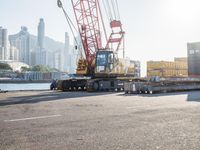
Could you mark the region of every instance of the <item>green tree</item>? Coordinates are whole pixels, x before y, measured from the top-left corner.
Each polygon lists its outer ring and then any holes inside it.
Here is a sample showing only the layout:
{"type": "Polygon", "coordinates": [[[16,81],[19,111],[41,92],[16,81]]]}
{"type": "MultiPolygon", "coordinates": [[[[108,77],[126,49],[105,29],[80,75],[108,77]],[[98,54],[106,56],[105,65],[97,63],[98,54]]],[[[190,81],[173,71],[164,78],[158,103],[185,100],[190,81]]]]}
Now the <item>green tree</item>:
{"type": "Polygon", "coordinates": [[[33,67],[32,70],[32,71],[45,72],[49,72],[49,69],[45,66],[41,65],[37,65],[33,67]]]}
{"type": "Polygon", "coordinates": [[[55,68],[51,68],[46,66],[41,65],[37,65],[35,66],[34,66],[30,68],[25,67],[21,67],[21,71],[23,72],[30,71],[40,72],[44,73],[49,72],[59,72],[59,70],[55,68]]]}
{"type": "Polygon", "coordinates": [[[21,67],[21,72],[31,71],[33,69],[26,67],[21,67]]]}
{"type": "Polygon", "coordinates": [[[55,68],[49,68],[49,71],[52,72],[58,72],[61,71],[55,68]]]}
{"type": "Polygon", "coordinates": [[[0,69],[5,70],[12,70],[11,66],[8,64],[4,63],[0,63],[0,69]]]}

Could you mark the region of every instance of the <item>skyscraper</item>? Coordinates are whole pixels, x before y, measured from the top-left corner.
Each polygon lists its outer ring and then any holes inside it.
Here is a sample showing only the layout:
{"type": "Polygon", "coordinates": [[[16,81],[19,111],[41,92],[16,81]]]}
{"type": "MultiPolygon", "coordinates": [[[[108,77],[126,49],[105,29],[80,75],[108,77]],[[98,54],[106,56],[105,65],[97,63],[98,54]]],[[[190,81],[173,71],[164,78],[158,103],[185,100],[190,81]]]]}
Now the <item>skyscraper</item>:
{"type": "Polygon", "coordinates": [[[10,60],[17,61],[19,61],[19,51],[16,47],[12,46],[10,46],[10,60]]]}
{"type": "MultiPolygon", "coordinates": [[[[70,41],[68,33],[66,31],[65,36],[65,46],[63,54],[63,61],[64,67],[63,67],[64,69],[63,70],[71,74],[76,72],[76,66],[77,54],[75,49],[70,46],[70,41]]],[[[75,43],[74,46],[78,47],[77,43],[76,45],[75,43]]]]}
{"type": "Polygon", "coordinates": [[[36,64],[41,65],[47,65],[46,63],[48,58],[46,57],[48,56],[46,51],[44,47],[44,43],[45,31],[45,26],[44,19],[42,18],[40,18],[40,21],[38,25],[38,34],[37,39],[38,37],[37,41],[37,45],[36,58],[36,64]]]}
{"type": "Polygon", "coordinates": [[[12,46],[18,49],[19,53],[19,61],[23,62],[27,64],[30,64],[30,41],[31,43],[30,39],[30,35],[28,31],[27,27],[22,26],[20,32],[14,35],[9,35],[10,46],[12,47],[12,46]]]}
{"type": "Polygon", "coordinates": [[[31,34],[30,35],[30,42],[31,40],[30,45],[30,64],[31,66],[35,66],[36,64],[36,58],[37,44],[37,36],[35,36],[31,34]]]}
{"type": "Polygon", "coordinates": [[[67,72],[69,72],[70,68],[70,56],[71,58],[70,53],[70,48],[69,44],[70,46],[69,41],[70,43],[69,38],[68,32],[65,32],[65,47],[64,47],[62,59],[63,59],[63,70],[67,72]]]}
{"type": "Polygon", "coordinates": [[[63,55],[61,49],[58,49],[58,50],[54,52],[54,68],[61,70],[63,70],[63,61],[62,63],[63,59],[63,55]]]}
{"type": "Polygon", "coordinates": [[[44,47],[44,42],[45,30],[45,26],[44,19],[42,18],[40,18],[40,21],[38,25],[38,47],[41,49],[45,48],[44,47]]]}
{"type": "Polygon", "coordinates": [[[7,46],[7,29],[5,29],[1,27],[0,28],[0,60],[4,60],[9,59],[9,52],[7,46]]]}

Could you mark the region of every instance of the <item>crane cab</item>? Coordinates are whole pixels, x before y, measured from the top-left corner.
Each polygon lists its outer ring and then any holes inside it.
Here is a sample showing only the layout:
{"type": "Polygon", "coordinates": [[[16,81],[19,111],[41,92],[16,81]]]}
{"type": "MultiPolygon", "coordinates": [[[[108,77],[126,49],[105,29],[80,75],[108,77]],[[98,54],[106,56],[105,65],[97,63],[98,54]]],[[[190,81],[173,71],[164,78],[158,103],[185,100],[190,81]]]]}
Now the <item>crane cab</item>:
{"type": "Polygon", "coordinates": [[[95,75],[107,75],[112,72],[115,64],[116,64],[117,60],[115,53],[113,51],[105,50],[99,50],[96,54],[96,62],[95,75]]]}

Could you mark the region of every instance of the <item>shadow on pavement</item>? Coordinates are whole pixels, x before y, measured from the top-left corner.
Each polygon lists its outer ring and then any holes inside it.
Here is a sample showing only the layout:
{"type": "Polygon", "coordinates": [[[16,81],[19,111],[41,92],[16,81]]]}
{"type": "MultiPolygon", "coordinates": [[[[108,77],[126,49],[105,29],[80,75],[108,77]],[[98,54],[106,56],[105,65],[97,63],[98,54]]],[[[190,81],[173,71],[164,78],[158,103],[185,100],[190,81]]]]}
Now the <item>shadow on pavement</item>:
{"type": "MultiPolygon", "coordinates": [[[[59,91],[50,92],[44,91],[44,92],[37,94],[39,95],[34,95],[10,97],[8,99],[0,101],[0,106],[5,106],[21,104],[32,104],[40,102],[51,101],[64,100],[68,100],[74,98],[84,97],[101,96],[106,95],[113,94],[113,92],[98,92],[94,93],[82,92],[57,92],[59,91]]],[[[116,95],[121,97],[125,96],[134,97],[155,97],[170,96],[187,95],[187,101],[193,101],[200,102],[200,91],[189,91],[185,92],[169,93],[149,94],[128,94],[120,93],[116,95]]]]}
{"type": "Polygon", "coordinates": [[[148,94],[127,94],[123,93],[118,95],[119,96],[132,96],[147,97],[160,97],[167,96],[184,95],[188,94],[190,92],[171,92],[167,93],[162,93],[148,94]]]}
{"type": "Polygon", "coordinates": [[[131,96],[136,97],[134,96],[145,97],[156,97],[171,96],[186,95],[187,95],[187,101],[193,101],[200,102],[200,91],[186,91],[182,92],[174,92],[166,93],[150,94],[127,94],[123,93],[118,95],[119,96],[131,96]]]}
{"type": "Polygon", "coordinates": [[[200,91],[195,91],[197,92],[192,92],[188,93],[187,100],[187,101],[191,101],[200,102],[200,91]]]}
{"type": "Polygon", "coordinates": [[[0,102],[0,106],[4,106],[20,104],[31,104],[40,102],[51,101],[63,100],[67,100],[72,98],[85,97],[98,96],[103,95],[114,94],[110,92],[88,93],[89,92],[59,92],[55,91],[57,92],[42,92],[41,94],[35,95],[23,96],[13,97],[9,97],[9,98],[5,100],[1,100],[0,102]]]}

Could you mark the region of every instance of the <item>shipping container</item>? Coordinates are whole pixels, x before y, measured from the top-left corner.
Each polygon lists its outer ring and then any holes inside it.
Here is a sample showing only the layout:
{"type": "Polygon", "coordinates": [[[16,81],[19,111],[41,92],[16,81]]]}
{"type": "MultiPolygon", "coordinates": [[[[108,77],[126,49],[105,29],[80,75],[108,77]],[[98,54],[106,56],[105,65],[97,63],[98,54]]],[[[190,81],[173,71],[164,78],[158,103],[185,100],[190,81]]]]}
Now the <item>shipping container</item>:
{"type": "Polygon", "coordinates": [[[187,44],[188,54],[188,75],[191,77],[200,77],[200,42],[195,42],[197,43],[189,43],[187,44]]]}

